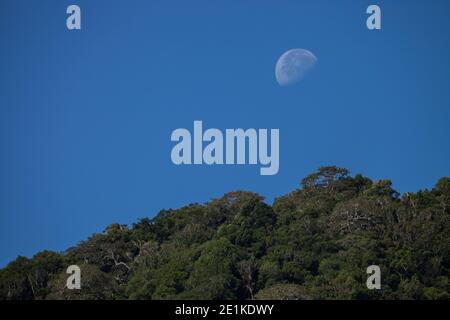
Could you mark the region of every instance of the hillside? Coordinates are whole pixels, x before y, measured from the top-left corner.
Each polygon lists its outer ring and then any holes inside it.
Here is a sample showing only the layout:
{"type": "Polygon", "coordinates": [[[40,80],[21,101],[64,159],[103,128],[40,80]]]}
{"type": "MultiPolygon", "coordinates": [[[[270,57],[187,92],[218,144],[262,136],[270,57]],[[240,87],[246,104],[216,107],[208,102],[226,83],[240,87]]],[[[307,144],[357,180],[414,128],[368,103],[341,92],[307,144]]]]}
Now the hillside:
{"type": "Polygon", "coordinates": [[[31,258],[19,257],[0,271],[0,300],[5,299],[450,299],[450,178],[441,178],[432,189],[399,195],[392,187],[389,180],[373,181],[361,175],[350,176],[345,168],[323,167],[302,180],[300,188],[276,199],[272,206],[266,204],[261,196],[250,192],[239,191],[226,194],[205,204],[192,204],[176,210],[163,210],[152,219],[144,218],[131,225],[110,224],[106,229],[62,253],[43,251],[31,258]],[[65,289],[67,265],[79,265],[82,271],[82,290],[65,289]],[[382,290],[368,290],[366,286],[366,268],[373,264],[379,265],[382,272],[382,290]]]}

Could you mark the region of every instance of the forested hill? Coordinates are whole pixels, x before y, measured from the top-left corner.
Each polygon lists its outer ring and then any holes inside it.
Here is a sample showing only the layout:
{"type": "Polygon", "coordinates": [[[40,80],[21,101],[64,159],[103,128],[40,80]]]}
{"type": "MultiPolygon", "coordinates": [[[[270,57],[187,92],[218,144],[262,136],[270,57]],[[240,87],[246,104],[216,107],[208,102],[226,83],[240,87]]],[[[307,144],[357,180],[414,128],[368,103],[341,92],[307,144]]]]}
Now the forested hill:
{"type": "Polygon", "coordinates": [[[300,188],[276,199],[272,206],[266,204],[261,196],[250,192],[233,192],[204,204],[192,204],[176,210],[163,210],[153,219],[143,218],[131,226],[112,224],[101,233],[96,234],[63,253],[44,251],[37,254],[31,259],[19,257],[0,271],[0,299],[450,299],[450,178],[441,178],[432,189],[399,195],[392,187],[389,180],[373,181],[361,175],[349,176],[347,170],[334,167],[323,167],[302,180],[300,188]],[[366,285],[366,267],[374,264],[380,266],[382,274],[382,290],[367,290],[366,285]],[[69,290],[65,288],[67,267],[74,264],[81,268],[82,290],[69,290]]]}

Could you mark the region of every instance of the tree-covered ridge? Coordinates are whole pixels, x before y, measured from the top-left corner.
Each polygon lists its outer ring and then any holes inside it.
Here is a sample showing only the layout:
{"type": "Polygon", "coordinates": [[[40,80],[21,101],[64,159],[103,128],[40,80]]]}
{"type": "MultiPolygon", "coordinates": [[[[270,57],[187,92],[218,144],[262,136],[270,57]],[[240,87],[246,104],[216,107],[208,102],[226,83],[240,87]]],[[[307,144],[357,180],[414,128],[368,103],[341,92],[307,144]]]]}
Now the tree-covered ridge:
{"type": "Polygon", "coordinates": [[[44,251],[37,254],[31,259],[19,257],[0,271],[0,299],[450,299],[450,178],[441,178],[433,189],[400,195],[393,189],[389,180],[373,181],[361,175],[349,176],[347,170],[334,167],[323,167],[301,181],[301,188],[276,199],[272,206],[266,204],[261,196],[248,192],[233,192],[205,204],[192,204],[176,210],[163,210],[153,219],[143,218],[131,226],[116,224],[109,225],[104,232],[96,234],[63,253],[44,251]],[[366,286],[366,268],[371,264],[380,265],[382,273],[382,290],[368,290],[366,286]],[[82,290],[69,290],[65,287],[67,276],[66,267],[73,264],[80,266],[82,273],[82,290]]]}

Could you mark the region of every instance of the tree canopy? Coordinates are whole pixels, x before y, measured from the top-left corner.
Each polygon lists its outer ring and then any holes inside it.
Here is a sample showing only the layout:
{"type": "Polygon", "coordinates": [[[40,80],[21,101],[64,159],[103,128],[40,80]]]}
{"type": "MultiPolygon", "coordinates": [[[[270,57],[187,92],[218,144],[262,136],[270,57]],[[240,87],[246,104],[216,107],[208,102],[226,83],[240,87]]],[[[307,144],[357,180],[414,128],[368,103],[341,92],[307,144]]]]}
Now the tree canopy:
{"type": "Polygon", "coordinates": [[[205,204],[193,204],[174,210],[163,210],[152,218],[142,218],[131,226],[113,223],[100,232],[61,253],[42,251],[31,258],[19,257],[0,270],[0,299],[24,300],[39,299],[450,299],[450,178],[444,177],[437,182],[434,188],[401,195],[394,190],[390,180],[374,181],[360,174],[351,177],[346,169],[330,166],[323,167],[301,180],[300,188],[276,199],[272,205],[265,203],[263,197],[251,192],[240,191],[228,193],[205,204]],[[70,290],[65,287],[67,267],[73,264],[80,266],[82,274],[82,290],[70,290]],[[382,273],[382,290],[368,290],[366,286],[366,268],[371,265],[379,265],[382,273]]]}

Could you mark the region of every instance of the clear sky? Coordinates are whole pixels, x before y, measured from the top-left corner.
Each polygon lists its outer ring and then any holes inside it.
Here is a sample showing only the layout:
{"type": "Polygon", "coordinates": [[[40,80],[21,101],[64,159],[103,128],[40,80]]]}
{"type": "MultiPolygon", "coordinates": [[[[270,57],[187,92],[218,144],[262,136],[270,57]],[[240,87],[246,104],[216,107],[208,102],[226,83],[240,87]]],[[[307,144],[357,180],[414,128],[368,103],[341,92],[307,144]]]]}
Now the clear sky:
{"type": "Polygon", "coordinates": [[[152,216],[163,208],[176,208],[189,203],[207,201],[229,191],[240,189],[258,192],[270,200],[297,187],[300,179],[323,164],[347,167],[353,174],[361,172],[373,179],[390,178],[399,192],[431,188],[440,176],[450,176],[450,0],[349,1],[219,0],[144,0],[140,1],[44,0],[36,1],[0,0],[0,266],[19,255],[30,256],[43,249],[63,250],[114,222],[130,224],[141,217],[152,216]],[[205,128],[280,128],[280,172],[274,176],[259,176],[259,166],[174,166],[170,159],[170,133],[177,128],[192,128],[194,120],[202,120],[205,128]],[[275,63],[281,54],[290,48],[304,48],[314,53],[319,61],[310,76],[294,86],[280,88],[275,79],[275,63]],[[382,8],[382,31],[369,31],[366,27],[366,7],[376,3],[382,8]],[[69,31],[66,27],[66,7],[71,4],[80,5],[82,13],[82,31],[69,31]]]}

